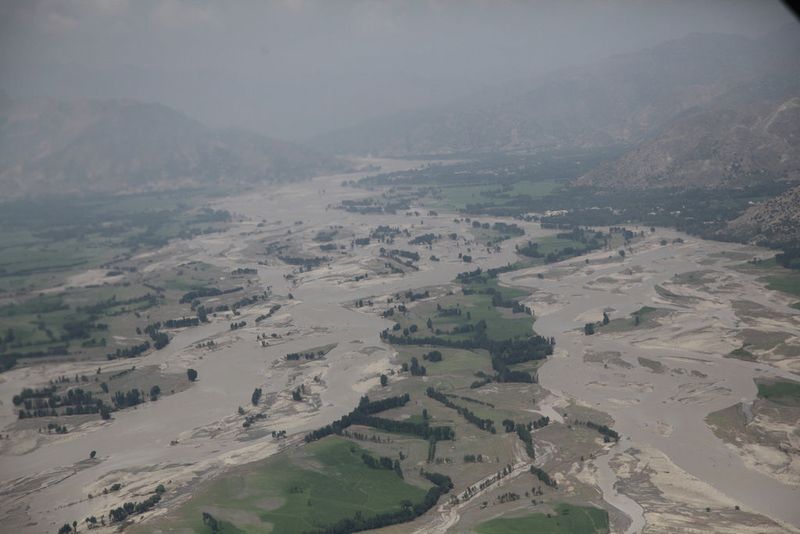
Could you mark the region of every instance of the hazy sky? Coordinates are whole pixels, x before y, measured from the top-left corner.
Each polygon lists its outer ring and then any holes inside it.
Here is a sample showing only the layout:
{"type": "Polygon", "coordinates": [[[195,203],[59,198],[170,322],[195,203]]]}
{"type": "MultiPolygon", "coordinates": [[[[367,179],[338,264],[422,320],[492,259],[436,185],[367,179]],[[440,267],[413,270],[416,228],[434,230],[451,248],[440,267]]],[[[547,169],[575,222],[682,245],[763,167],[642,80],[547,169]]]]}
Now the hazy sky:
{"type": "Polygon", "coordinates": [[[370,1],[361,0],[207,1],[167,0],[0,0],[0,87],[13,96],[90,97],[127,97],[167,104],[214,126],[239,126],[287,139],[301,138],[404,109],[441,103],[497,84],[638,49],[694,32],[719,32],[758,36],[779,26],[791,17],[777,0],[519,1],[486,0],[370,1]]]}

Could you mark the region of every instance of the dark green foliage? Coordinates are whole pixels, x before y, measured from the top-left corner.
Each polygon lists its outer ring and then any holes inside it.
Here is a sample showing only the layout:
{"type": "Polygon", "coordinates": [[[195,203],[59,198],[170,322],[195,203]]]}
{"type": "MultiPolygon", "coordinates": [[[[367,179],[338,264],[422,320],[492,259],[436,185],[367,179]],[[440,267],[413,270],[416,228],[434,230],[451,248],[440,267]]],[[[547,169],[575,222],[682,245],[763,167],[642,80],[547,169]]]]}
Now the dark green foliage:
{"type": "Polygon", "coordinates": [[[546,485],[553,488],[557,488],[557,482],[553,479],[542,469],[535,466],[531,466],[530,472],[538,478],[542,482],[546,485]]]}
{"type": "Polygon", "coordinates": [[[438,440],[453,439],[453,430],[447,427],[430,427],[427,421],[423,423],[417,423],[410,421],[398,421],[374,417],[373,414],[393,408],[405,405],[410,399],[409,394],[398,397],[392,397],[371,403],[366,396],[362,398],[357,408],[333,423],[312,432],[305,437],[306,442],[314,441],[335,433],[339,434],[346,428],[353,424],[369,426],[390,432],[404,433],[418,436],[424,439],[434,438],[438,440]]]}
{"type": "Polygon", "coordinates": [[[490,432],[493,434],[496,433],[494,422],[490,419],[482,419],[466,408],[459,406],[454,403],[444,394],[430,387],[425,391],[429,397],[443,404],[449,408],[456,410],[462,417],[472,424],[483,430],[490,432]]]}

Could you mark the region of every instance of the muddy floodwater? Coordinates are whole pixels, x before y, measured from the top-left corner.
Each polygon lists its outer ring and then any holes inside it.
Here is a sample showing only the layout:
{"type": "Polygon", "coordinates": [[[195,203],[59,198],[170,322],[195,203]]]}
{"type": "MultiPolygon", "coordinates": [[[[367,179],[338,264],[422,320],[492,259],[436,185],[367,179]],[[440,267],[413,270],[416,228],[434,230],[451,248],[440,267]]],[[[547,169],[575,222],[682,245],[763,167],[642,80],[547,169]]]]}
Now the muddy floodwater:
{"type": "MultiPolygon", "coordinates": [[[[611,415],[624,440],[616,448],[654,448],[666,454],[677,466],[741,504],[742,509],[752,510],[796,527],[800,526],[800,487],[785,484],[745,465],[742,459],[713,434],[704,420],[709,413],[740,402],[751,402],[758,394],[753,378],[779,376],[796,380],[797,374],[760,363],[722,357],[741,345],[732,334],[741,326],[732,302],[746,300],[774,311],[778,328],[798,335],[800,318],[788,308],[789,302],[754,281],[754,277],[729,268],[724,258],[709,266],[708,258],[732,249],[751,255],[760,255],[758,250],[695,239],[681,234],[685,243],[662,246],[659,239],[679,237],[676,233],[660,230],[657,236],[633,246],[633,254],[608,262],[608,253],[594,253],[588,265],[582,258],[546,268],[538,268],[501,275],[504,282],[535,289],[531,303],[538,313],[535,328],[541,335],[557,337],[557,352],[539,371],[540,384],[556,396],[577,400],[611,415]],[[667,310],[671,313],[657,325],[629,332],[584,335],[583,324],[600,320],[605,310],[611,318],[627,317],[644,306],[667,310]],[[669,286],[677,274],[702,270],[711,271],[704,276],[709,279],[729,277],[724,288],[669,286]],[[614,354],[617,364],[586,363],[586,353],[614,354]],[[671,293],[659,292],[656,286],[669,288],[671,293]]],[[[600,472],[607,477],[614,475],[607,469],[600,472]]]]}
{"type": "MultiPolygon", "coordinates": [[[[202,261],[229,271],[239,267],[257,267],[260,280],[283,304],[273,317],[256,325],[254,318],[264,312],[263,306],[241,311],[247,327],[232,332],[225,318],[178,332],[167,348],[134,361],[137,367],[158,366],[162,372],[184,373],[189,366],[199,372],[199,380],[183,391],[115,414],[113,422],[90,422],[70,434],[42,443],[18,443],[1,457],[4,526],[24,534],[52,531],[65,522],[106,513],[117,498],[101,494],[109,479],[122,474],[131,497],[166,479],[180,487],[209,478],[229,466],[264,458],[287,446],[297,446],[299,436],[350,411],[363,393],[377,384],[379,374],[390,367],[391,349],[380,341],[378,333],[392,323],[352,307],[355,300],[449,283],[460,272],[477,265],[487,269],[515,261],[514,244],[551,232],[534,223],[521,223],[527,235],[503,242],[499,253],[472,248],[473,266],[457,259],[464,246],[444,239],[435,251],[441,262],[422,257],[418,271],[353,281],[353,277],[378,257],[380,244],[350,248],[325,266],[287,278],[293,268],[279,262],[258,263],[265,239],[289,239],[310,249],[312,235],[333,223],[362,236],[378,225],[401,226],[440,234],[469,232],[468,226],[454,222],[454,214],[360,215],[333,209],[341,200],[374,194],[342,185],[342,181],[362,175],[324,177],[308,182],[275,187],[220,200],[218,206],[245,217],[226,232],[173,243],[155,255],[145,268],[154,270],[191,261],[202,261]],[[265,396],[276,399],[301,383],[310,383],[318,400],[314,409],[298,413],[277,399],[265,422],[263,440],[243,433],[237,407],[248,404],[253,388],[263,387],[265,396]],[[336,343],[325,359],[303,371],[282,364],[285,354],[336,343]],[[261,331],[281,332],[280,340],[263,347],[255,338],[261,331]],[[271,430],[286,430],[293,439],[281,444],[268,437],[271,430]],[[215,340],[215,350],[197,349],[198,342],[215,340]],[[93,449],[101,462],[86,462],[93,449]]],[[[783,300],[764,290],[751,276],[731,270],[728,259],[702,265],[697,263],[727,249],[763,256],[765,251],[683,237],[684,243],[661,247],[659,239],[679,237],[674,232],[662,230],[637,243],[623,260],[604,251],[560,264],[503,274],[502,282],[531,288],[538,334],[557,337],[556,354],[539,369],[540,384],[552,393],[554,410],[563,402],[581,402],[611,415],[623,439],[597,466],[598,483],[607,501],[631,518],[630,532],[640,530],[646,519],[634,496],[614,491],[617,474],[610,458],[626,449],[657,449],[683,470],[750,510],[800,528],[800,491],[750,467],[710,431],[704,420],[707,413],[756,398],[755,376],[797,377],[790,368],[722,357],[741,344],[729,336],[739,322],[730,301],[751,300],[788,317],[780,327],[797,335],[800,322],[783,300]],[[700,269],[719,270],[734,278],[724,291],[710,292],[693,287],[692,300],[669,299],[655,289],[678,274],[700,269]],[[612,318],[624,317],[646,305],[672,311],[662,324],[633,332],[583,334],[583,325],[609,313],[612,318]],[[617,352],[625,366],[584,361],[586,353],[617,352]],[[639,361],[658,361],[657,372],[639,361]]],[[[98,362],[72,363],[14,369],[0,377],[0,424],[7,430],[15,421],[10,398],[24,387],[39,387],[55,376],[94,372],[98,362]]],[[[383,162],[384,170],[417,166],[417,162],[383,162]]],[[[102,363],[105,370],[130,367],[131,361],[102,363]]]]}

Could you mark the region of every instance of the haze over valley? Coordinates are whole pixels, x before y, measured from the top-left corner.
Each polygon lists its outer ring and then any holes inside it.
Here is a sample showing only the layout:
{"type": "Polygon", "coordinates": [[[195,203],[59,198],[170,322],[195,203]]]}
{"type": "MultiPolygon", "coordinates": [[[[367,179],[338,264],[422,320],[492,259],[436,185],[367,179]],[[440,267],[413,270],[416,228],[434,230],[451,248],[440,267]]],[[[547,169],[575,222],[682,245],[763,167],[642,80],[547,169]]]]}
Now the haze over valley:
{"type": "Polygon", "coordinates": [[[244,533],[511,533],[800,532],[800,22],[781,2],[320,2],[48,1],[5,3],[0,9],[0,483],[2,528],[16,532],[244,533]]]}

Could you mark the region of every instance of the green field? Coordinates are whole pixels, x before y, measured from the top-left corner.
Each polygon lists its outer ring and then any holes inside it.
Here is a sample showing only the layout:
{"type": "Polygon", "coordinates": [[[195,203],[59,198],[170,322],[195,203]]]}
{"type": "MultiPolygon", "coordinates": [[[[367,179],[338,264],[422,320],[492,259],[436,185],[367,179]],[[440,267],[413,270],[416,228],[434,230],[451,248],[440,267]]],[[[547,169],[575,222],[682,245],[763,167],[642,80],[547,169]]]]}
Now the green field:
{"type": "Polygon", "coordinates": [[[607,325],[599,325],[598,332],[604,332],[608,333],[629,331],[638,328],[648,328],[658,326],[658,319],[668,316],[671,312],[667,309],[645,306],[630,314],[630,318],[619,318],[611,319],[607,325]],[[639,324],[635,324],[638,316],[639,324]]]}
{"type": "Polygon", "coordinates": [[[459,211],[465,209],[468,205],[489,203],[497,205],[502,205],[513,199],[524,195],[533,198],[543,198],[557,189],[562,184],[552,180],[544,180],[535,182],[525,181],[515,182],[505,189],[492,185],[465,185],[441,187],[441,197],[424,203],[427,207],[459,211]]]}
{"type": "Polygon", "coordinates": [[[402,501],[420,502],[427,490],[406,483],[392,471],[368,468],[361,458],[364,449],[342,438],[331,437],[277,456],[253,466],[241,473],[221,478],[177,511],[177,517],[161,527],[165,532],[177,532],[187,529],[199,533],[212,532],[202,521],[202,512],[208,512],[224,524],[221,532],[301,532],[321,528],[360,513],[366,516],[383,512],[399,510],[402,501]]]}
{"type": "Polygon", "coordinates": [[[766,276],[761,280],[767,283],[767,288],[772,290],[779,291],[796,296],[800,296],[800,272],[792,271],[788,271],[783,274],[766,276]]]}
{"type": "Polygon", "coordinates": [[[608,513],[604,510],[591,507],[581,507],[560,503],[555,506],[555,513],[549,517],[544,513],[538,513],[516,518],[497,518],[481,524],[475,530],[480,534],[516,534],[521,533],[574,534],[605,533],[609,532],[608,513]]]}
{"type": "Polygon", "coordinates": [[[783,380],[777,380],[775,381],[769,381],[757,382],[758,392],[758,396],[776,403],[788,406],[800,406],[800,383],[783,380]]]}
{"type": "Polygon", "coordinates": [[[415,323],[419,329],[416,333],[412,333],[411,337],[427,337],[432,335],[451,340],[460,340],[473,338],[474,332],[434,334],[437,329],[449,333],[453,328],[477,323],[482,320],[486,322],[486,334],[490,339],[499,340],[510,339],[516,337],[525,337],[533,335],[532,325],[533,321],[532,317],[521,313],[511,314],[511,309],[500,309],[492,306],[492,296],[485,294],[473,294],[469,295],[455,295],[441,298],[435,303],[423,303],[416,306],[410,317],[397,318],[403,328],[415,323]],[[458,307],[462,309],[462,314],[457,316],[440,316],[436,308],[437,303],[443,308],[449,308],[458,307]],[[426,325],[429,318],[433,327],[433,331],[429,330],[426,325]]]}

